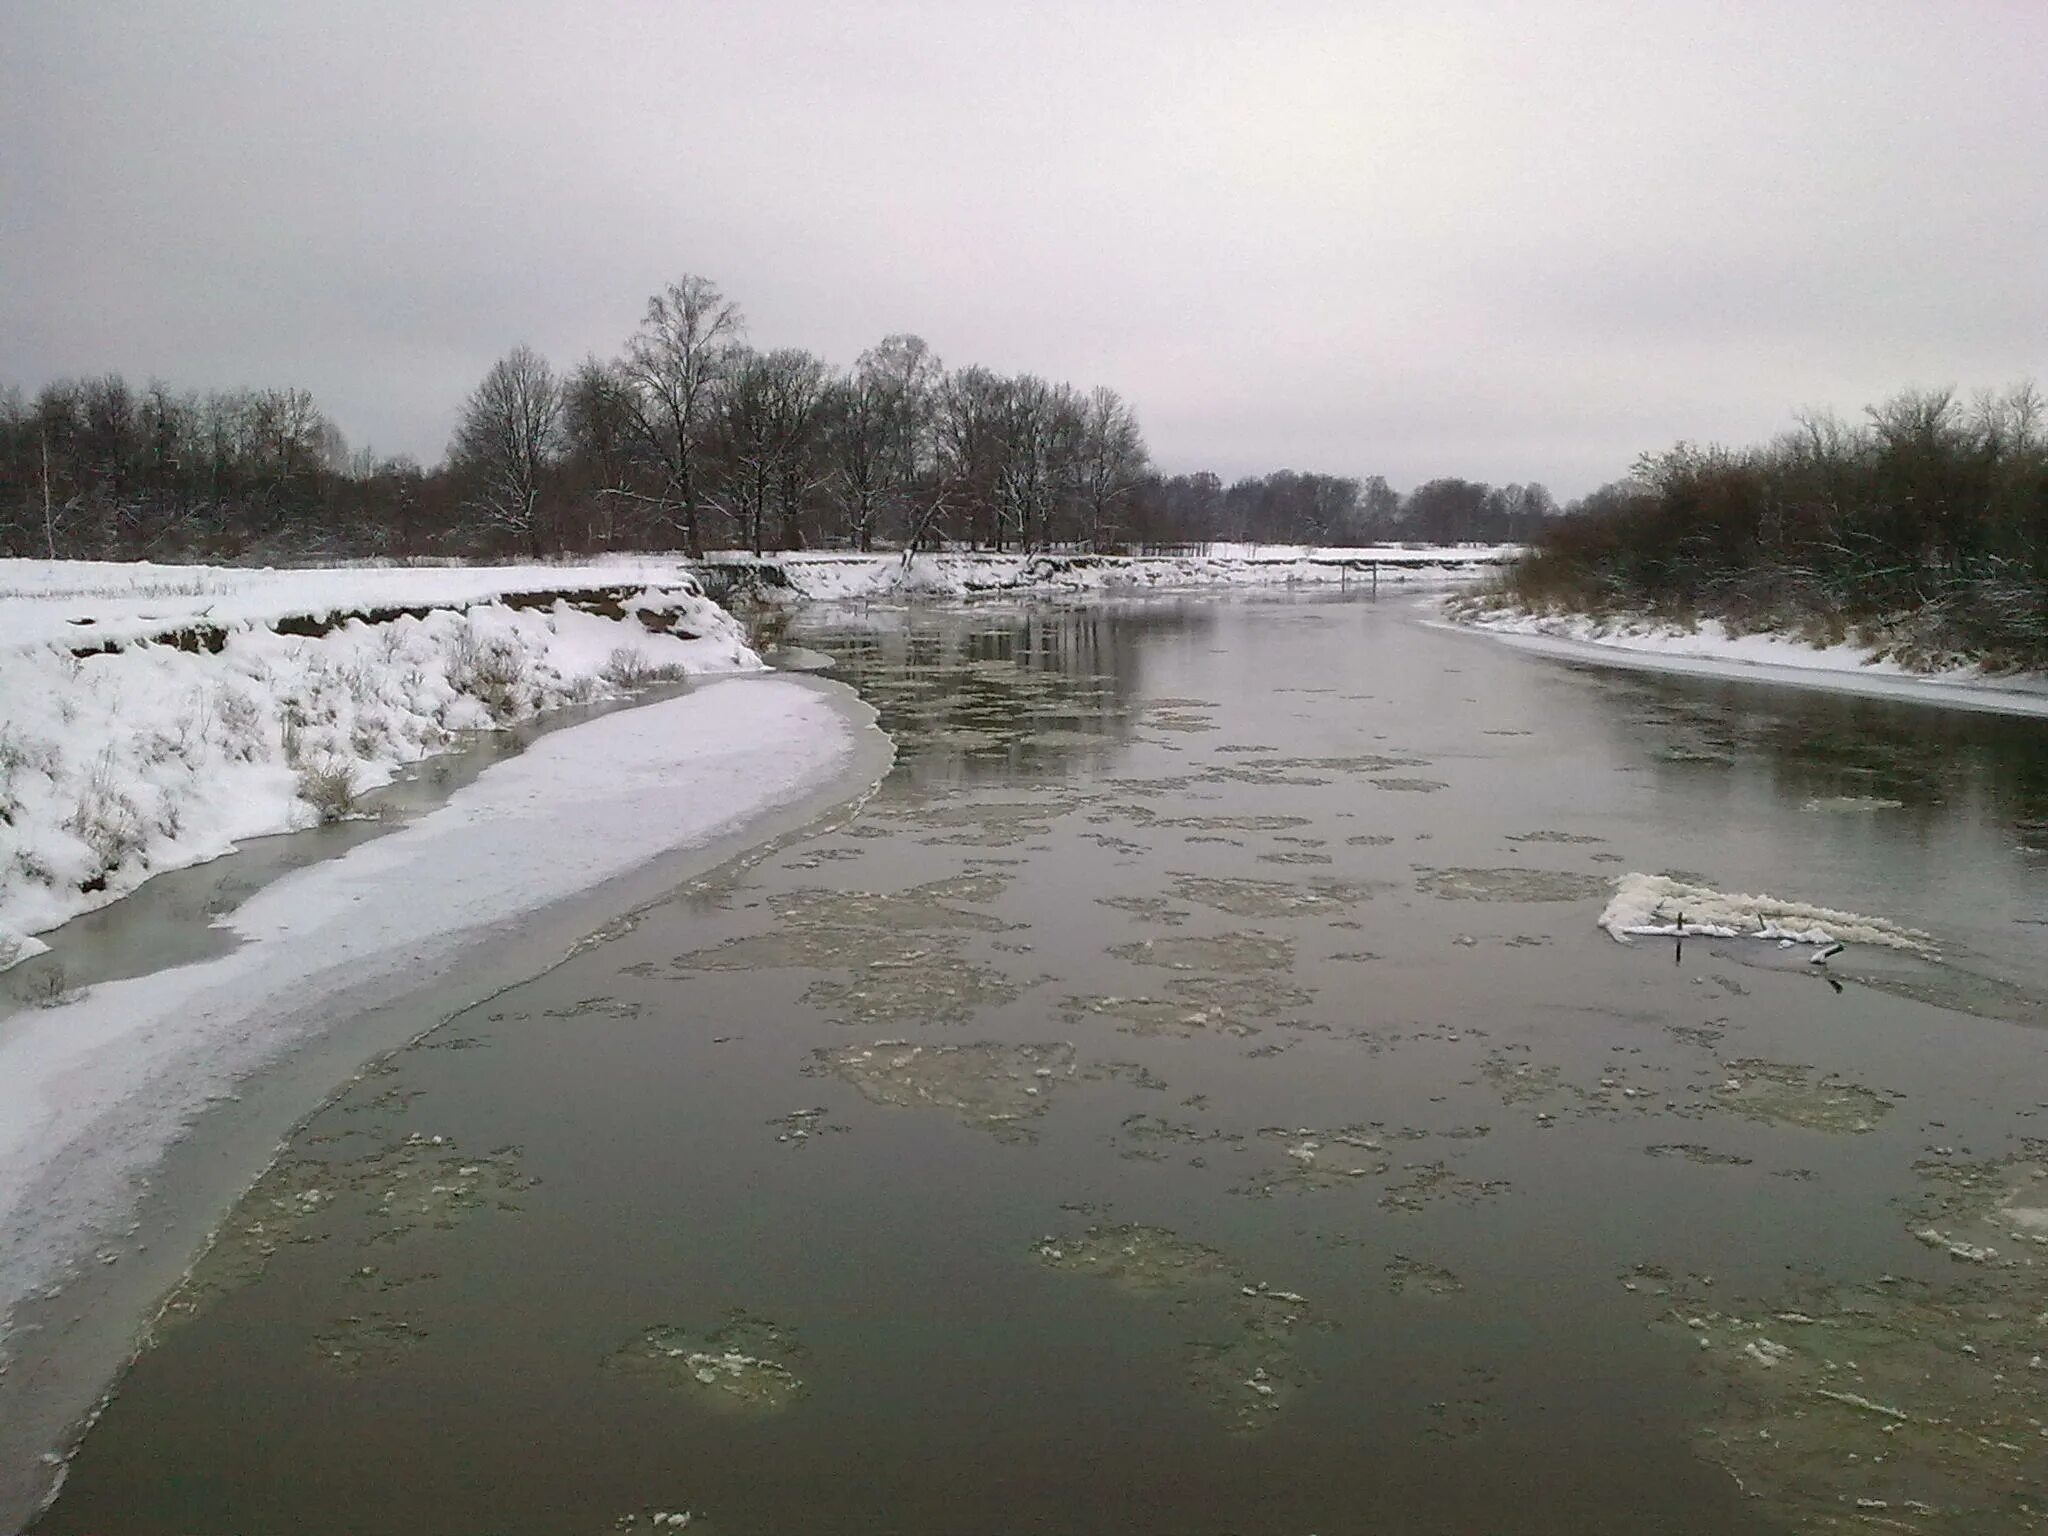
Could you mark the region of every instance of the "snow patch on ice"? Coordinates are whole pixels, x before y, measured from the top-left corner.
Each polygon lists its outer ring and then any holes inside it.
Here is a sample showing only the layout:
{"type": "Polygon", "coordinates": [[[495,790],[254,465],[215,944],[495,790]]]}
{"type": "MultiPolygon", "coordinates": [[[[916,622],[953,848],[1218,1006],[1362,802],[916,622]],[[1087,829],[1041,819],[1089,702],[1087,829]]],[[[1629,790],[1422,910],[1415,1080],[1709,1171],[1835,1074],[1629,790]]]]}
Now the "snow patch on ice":
{"type": "Polygon", "coordinates": [[[1614,895],[1600,916],[1598,925],[1623,944],[1633,936],[1700,936],[1761,939],[1816,946],[1850,943],[1872,944],[1927,955],[1935,953],[1931,935],[1878,918],[1766,895],[1728,893],[1658,875],[1633,872],[1619,877],[1614,895]]]}

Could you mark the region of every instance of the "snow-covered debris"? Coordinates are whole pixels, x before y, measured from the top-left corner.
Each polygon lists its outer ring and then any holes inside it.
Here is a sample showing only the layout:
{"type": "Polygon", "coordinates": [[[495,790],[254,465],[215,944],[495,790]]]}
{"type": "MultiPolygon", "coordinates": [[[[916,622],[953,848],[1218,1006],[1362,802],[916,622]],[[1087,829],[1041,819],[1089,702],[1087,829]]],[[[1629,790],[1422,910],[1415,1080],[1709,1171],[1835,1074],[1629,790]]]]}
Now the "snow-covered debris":
{"type": "Polygon", "coordinates": [[[904,554],[787,553],[753,556],[730,551],[708,557],[705,564],[739,570],[762,567],[781,574],[793,595],[820,601],[855,601],[939,597],[1117,594],[1159,590],[1299,585],[1370,585],[1376,567],[1381,582],[1462,580],[1510,562],[1520,551],[1511,545],[1446,548],[1366,547],[1361,548],[1218,545],[1201,554],[1134,556],[1050,553],[1032,554],[946,553],[904,554]]]}
{"type": "Polygon", "coordinates": [[[1632,872],[1617,879],[1615,893],[1600,916],[1599,925],[1620,943],[1636,936],[1696,935],[1726,938],[1752,938],[1815,946],[1857,943],[1877,945],[1926,955],[1934,953],[1932,936],[1884,919],[1765,895],[1728,893],[1664,876],[1632,872]]]}
{"type": "Polygon", "coordinates": [[[251,1072],[450,973],[461,955],[542,910],[681,850],[703,847],[772,809],[796,804],[847,772],[857,760],[861,717],[809,682],[764,677],[731,680],[544,736],[523,753],[492,765],[439,808],[336,859],[298,870],[260,891],[223,921],[238,946],[215,959],[94,987],[82,995],[0,1019],[0,1324],[20,1301],[56,1281],[128,1222],[135,1184],[212,1098],[237,1091],[251,1072]]]}
{"type": "Polygon", "coordinates": [[[254,572],[88,565],[66,577],[64,563],[0,561],[0,591],[34,574],[44,595],[0,601],[0,726],[0,969],[45,947],[32,936],[130,892],[154,874],[215,858],[243,839],[346,814],[356,795],[389,782],[404,765],[539,711],[628,691],[653,679],[760,669],[739,625],[671,563],[655,587],[620,582],[623,567],[254,572]],[[180,595],[114,598],[106,571],[183,572],[180,595]]]}

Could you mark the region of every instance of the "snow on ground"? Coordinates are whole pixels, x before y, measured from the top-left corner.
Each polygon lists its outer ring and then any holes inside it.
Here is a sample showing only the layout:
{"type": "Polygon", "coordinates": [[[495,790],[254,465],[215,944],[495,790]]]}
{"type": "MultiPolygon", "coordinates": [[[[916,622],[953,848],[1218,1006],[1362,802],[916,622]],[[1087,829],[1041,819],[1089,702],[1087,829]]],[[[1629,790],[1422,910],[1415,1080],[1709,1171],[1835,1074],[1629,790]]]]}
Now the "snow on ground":
{"type": "Polygon", "coordinates": [[[1455,597],[1444,604],[1444,616],[1453,623],[1492,634],[1533,652],[1677,672],[1737,677],[2015,714],[2048,715],[2048,676],[1990,676],[1973,667],[1935,673],[1916,673],[1863,647],[1849,644],[1818,647],[1794,637],[1768,634],[1732,634],[1717,620],[1707,619],[1692,628],[1646,619],[1626,619],[1580,614],[1539,614],[1511,608],[1491,608],[1455,597]]]}
{"type": "Polygon", "coordinates": [[[1598,922],[1617,942],[1626,943],[1634,936],[1700,935],[1724,938],[1748,938],[1817,946],[1858,942],[1930,955],[1934,954],[1930,935],[1879,918],[1763,895],[1728,893],[1662,876],[1632,872],[1619,878],[1616,891],[1598,922]]]}
{"type": "Polygon", "coordinates": [[[261,571],[0,561],[0,589],[41,594],[0,598],[0,969],[46,947],[32,936],[130,892],[153,874],[217,857],[242,840],[346,813],[355,794],[389,782],[402,766],[454,745],[462,736],[565,704],[620,694],[658,678],[760,669],[739,625],[674,565],[261,571]],[[567,603],[514,609],[494,596],[597,587],[625,595],[603,616],[567,603]],[[319,635],[278,633],[278,619],[463,602],[374,624],[349,619],[319,635]],[[74,655],[79,642],[189,629],[204,624],[219,650],[134,642],[102,653],[74,655]]]}
{"type": "Polygon", "coordinates": [[[122,1224],[136,1184],[211,1097],[232,1091],[240,1078],[330,1026],[409,993],[443,975],[466,945],[673,851],[704,845],[769,810],[799,801],[854,764],[859,720],[810,683],[762,677],[727,681],[543,737],[523,754],[491,766],[441,807],[389,835],[278,880],[223,920],[241,946],[217,959],[94,988],[87,994],[0,1018],[0,1322],[25,1298],[45,1290],[122,1224]]]}
{"type": "Polygon", "coordinates": [[[1408,548],[1404,547],[1318,548],[1287,546],[1212,545],[1208,553],[1165,556],[1116,556],[1084,554],[993,554],[965,552],[856,554],[831,552],[773,553],[758,557],[730,551],[706,557],[709,565],[770,565],[786,573],[794,594],[817,601],[859,601],[935,597],[1124,594],[1148,591],[1243,586],[1371,584],[1375,566],[1382,582],[1462,579],[1510,561],[1519,551],[1512,547],[1408,548]]]}
{"type": "Polygon", "coordinates": [[[627,586],[688,587],[689,565],[680,556],[610,557],[592,563],[403,567],[363,565],[281,569],[115,562],[0,559],[0,649],[38,641],[78,646],[105,640],[124,641],[200,624],[227,626],[398,607],[463,607],[512,594],[627,586]]]}

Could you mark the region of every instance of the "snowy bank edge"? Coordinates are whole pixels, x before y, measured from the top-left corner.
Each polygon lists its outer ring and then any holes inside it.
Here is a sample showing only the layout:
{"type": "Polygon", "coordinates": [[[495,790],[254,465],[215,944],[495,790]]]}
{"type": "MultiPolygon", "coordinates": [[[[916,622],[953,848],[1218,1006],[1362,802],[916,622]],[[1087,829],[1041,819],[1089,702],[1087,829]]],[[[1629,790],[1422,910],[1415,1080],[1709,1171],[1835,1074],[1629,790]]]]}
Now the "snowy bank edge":
{"type": "Polygon", "coordinates": [[[1797,640],[1765,635],[1727,636],[1715,621],[1705,621],[1697,633],[1644,621],[1624,631],[1606,630],[1588,616],[1550,617],[1526,613],[1461,614],[1451,611],[1458,597],[1425,602],[1423,622],[1432,628],[1487,636],[1535,655],[1643,670],[1748,681],[2017,716],[2048,718],[2048,678],[1998,679],[1967,668],[1940,674],[1914,674],[1890,662],[1877,660],[1868,649],[1849,645],[1818,648],[1797,640]]]}
{"type": "MultiPolygon", "coordinates": [[[[47,642],[14,648],[0,684],[0,971],[48,950],[41,934],[130,893],[156,874],[207,862],[249,838],[299,829],[317,819],[307,786],[338,783],[341,800],[391,782],[404,767],[456,746],[465,731],[494,729],[574,703],[628,696],[646,681],[762,669],[738,622],[703,594],[693,576],[671,577],[664,587],[608,584],[608,613],[589,612],[565,600],[518,610],[491,598],[370,621],[348,616],[318,635],[279,634],[273,617],[243,617],[209,650],[138,642],[81,658],[47,642]]],[[[352,588],[355,571],[302,573],[352,588]]],[[[513,579],[497,570],[486,574],[500,587],[513,579]]],[[[373,606],[355,589],[355,612],[373,606]]]]}
{"type": "MultiPolygon", "coordinates": [[[[743,678],[562,730],[488,770],[444,806],[389,837],[298,872],[260,893],[234,918],[246,946],[216,961],[97,988],[70,1006],[33,1015],[41,1044],[54,1044],[61,1087],[105,1089],[89,1058],[146,1033],[198,996],[212,1008],[262,1014],[270,996],[289,991],[290,1004],[254,1060],[197,1062],[180,1087],[200,1087],[199,1102],[172,1106],[154,1062],[128,1063],[168,1137],[129,1139],[120,1168],[100,1166],[96,1186],[120,1198],[98,1207],[74,1186],[63,1191],[71,1230],[47,1233],[41,1255],[21,1251],[19,1216],[64,1180],[63,1152],[97,1139],[104,1120],[93,1120],[57,1148],[33,1144],[59,1164],[0,1210],[0,1364],[0,1462],[0,1532],[19,1528],[58,1490],[65,1460],[96,1416],[154,1312],[289,1132],[371,1062],[488,997],[545,972],[576,948],[689,880],[736,861],[758,858],[829,814],[859,806],[890,769],[895,749],[872,708],[843,686],[812,678],[743,678]],[[709,779],[679,780],[673,762],[656,765],[657,794],[686,805],[710,782],[727,797],[654,850],[637,841],[623,867],[475,925],[432,932],[364,983],[377,958],[353,946],[356,887],[388,886],[408,867],[446,867],[445,831],[463,824],[514,844],[542,828],[559,847],[588,851],[588,829],[561,819],[562,777],[547,778],[547,759],[573,752],[605,784],[618,782],[620,722],[668,732],[717,724],[711,706],[757,705],[778,693],[807,695],[810,753],[793,774],[790,736],[759,731],[760,719],[719,734],[748,743],[709,779]],[[121,1015],[134,989],[173,982],[151,1017],[127,1018],[118,1033],[75,1038],[79,1011],[121,1015]],[[142,1205],[173,1205],[190,1223],[166,1229],[107,1235],[142,1205]],[[424,983],[404,979],[423,955],[455,969],[424,983]],[[267,955],[284,959],[287,974],[249,977],[267,955]],[[52,1323],[62,1277],[61,1313],[91,1324],[52,1323]],[[329,963],[305,960],[324,933],[329,963]],[[121,1255],[112,1267],[89,1262],[107,1250],[121,1255]],[[520,768],[545,770],[539,787],[520,768]]],[[[0,1124],[13,1137],[0,1159],[12,1187],[22,1140],[14,1105],[0,1103],[0,1124]]],[[[623,797],[615,823],[638,830],[652,824],[644,795],[623,797]]],[[[20,1102],[39,1086],[10,1064],[0,1075],[0,1097],[20,1102]]],[[[0,1061],[13,1056],[18,1016],[0,1023],[0,1061]]],[[[560,861],[544,849],[528,859],[560,874],[560,861]]],[[[408,905],[402,925],[418,940],[417,910],[408,905]]]]}
{"type": "Polygon", "coordinates": [[[815,602],[837,602],[1135,595],[1150,592],[1188,592],[1232,587],[1369,586],[1377,578],[1392,586],[1461,583],[1507,563],[1520,551],[1510,547],[1388,548],[1245,547],[1242,551],[1176,556],[983,553],[956,551],[875,554],[771,552],[758,557],[727,552],[705,557],[706,570],[772,569],[780,574],[792,596],[815,602]]]}

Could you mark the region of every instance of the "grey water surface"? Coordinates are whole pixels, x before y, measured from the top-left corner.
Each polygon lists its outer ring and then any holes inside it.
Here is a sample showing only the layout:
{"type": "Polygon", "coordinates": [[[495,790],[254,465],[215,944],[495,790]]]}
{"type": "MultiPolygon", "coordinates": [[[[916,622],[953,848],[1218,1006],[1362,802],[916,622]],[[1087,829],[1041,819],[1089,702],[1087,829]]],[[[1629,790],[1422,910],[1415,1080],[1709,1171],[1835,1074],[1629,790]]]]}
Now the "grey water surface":
{"type": "Polygon", "coordinates": [[[1408,602],[1276,597],[806,615],[795,634],[878,708],[899,760],[872,801],[674,894],[555,967],[382,1062],[304,1126],[179,1292],[81,1450],[39,1532],[592,1532],[688,1528],[732,1536],[808,1533],[1112,1533],[2040,1531],[2048,1498],[2048,723],[1560,663],[1414,624],[1408,602]],[[1754,940],[1615,943],[1595,926],[1615,878],[1631,870],[1843,908],[1927,931],[1940,957],[1853,948],[1826,967],[1754,940]]]}

